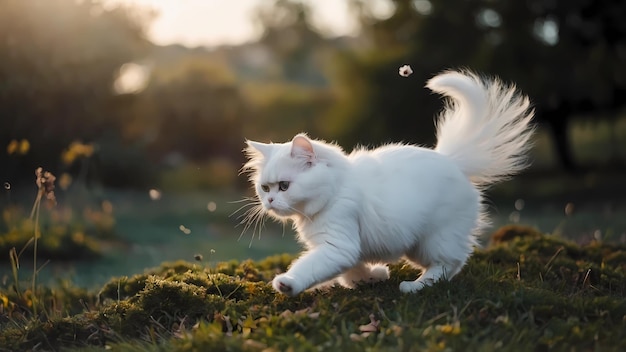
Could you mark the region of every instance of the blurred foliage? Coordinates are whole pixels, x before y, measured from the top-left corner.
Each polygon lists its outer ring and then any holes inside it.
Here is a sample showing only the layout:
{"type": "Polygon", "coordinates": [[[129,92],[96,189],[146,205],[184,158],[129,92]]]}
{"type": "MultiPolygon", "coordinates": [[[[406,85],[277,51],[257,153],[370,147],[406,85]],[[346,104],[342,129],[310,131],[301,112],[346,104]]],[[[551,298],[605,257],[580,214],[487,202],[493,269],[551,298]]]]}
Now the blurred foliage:
{"type": "MultiPolygon", "coordinates": [[[[102,242],[116,240],[115,225],[115,218],[112,205],[109,201],[104,201],[100,204],[85,204],[83,208],[56,205],[42,212],[38,223],[40,236],[38,246],[38,257],[63,261],[72,260],[94,259],[100,256],[102,242]]],[[[23,207],[16,205],[10,205],[2,208],[2,218],[0,222],[0,253],[8,253],[11,248],[15,248],[20,253],[22,258],[32,258],[33,252],[32,243],[36,225],[33,220],[27,216],[23,207]]]]}
{"type": "MultiPolygon", "coordinates": [[[[57,176],[39,166],[35,171],[36,196],[30,212],[26,213],[27,196],[11,199],[11,184],[5,183],[6,198],[0,199],[0,253],[11,253],[14,270],[18,270],[20,257],[50,259],[65,261],[99,258],[104,241],[116,241],[114,209],[111,202],[107,200],[100,200],[92,194],[85,192],[85,183],[84,174],[79,174],[76,180],[66,172],[58,178],[58,185],[63,192],[74,184],[75,190],[71,196],[65,192],[59,193],[55,191],[57,184],[57,176]],[[60,205],[57,196],[62,197],[63,201],[60,205]]],[[[77,158],[89,158],[93,151],[93,146],[75,142],[64,152],[63,159],[71,165],[77,158]]]]}
{"type": "Polygon", "coordinates": [[[278,78],[289,83],[298,83],[302,85],[325,85],[327,81],[322,68],[324,62],[325,50],[329,43],[313,27],[310,22],[311,18],[311,8],[307,3],[287,0],[273,0],[261,4],[257,12],[257,20],[264,31],[258,43],[267,47],[275,61],[280,64],[278,78]]]}
{"type": "Polygon", "coordinates": [[[149,114],[137,114],[133,122],[138,132],[143,133],[143,137],[151,140],[146,144],[151,155],[158,157],[174,152],[193,160],[203,160],[208,157],[232,153],[233,148],[239,147],[242,139],[241,134],[242,120],[245,110],[240,91],[228,69],[223,66],[202,58],[185,58],[172,67],[155,68],[151,75],[149,84],[137,103],[140,108],[153,109],[149,114]]]}
{"type": "Polygon", "coordinates": [[[94,141],[108,131],[115,131],[119,127],[116,107],[118,98],[111,92],[115,74],[122,64],[145,54],[149,44],[143,34],[144,15],[123,7],[104,9],[100,2],[92,1],[57,0],[39,1],[6,0],[0,2],[0,113],[2,124],[0,131],[0,140],[4,146],[14,139],[26,139],[31,143],[30,154],[17,158],[8,158],[4,155],[0,155],[0,163],[4,166],[2,174],[15,183],[26,174],[23,170],[33,170],[35,162],[42,160],[54,166],[62,149],[75,139],[94,141]]]}
{"type": "MultiPolygon", "coordinates": [[[[262,33],[258,41],[234,47],[188,48],[177,45],[155,46],[146,39],[145,30],[153,16],[148,10],[94,1],[54,0],[6,0],[0,2],[0,146],[8,152],[0,154],[0,177],[12,184],[26,183],[33,168],[44,161],[48,170],[75,175],[89,185],[150,188],[162,184],[185,185],[185,189],[221,187],[236,184],[234,176],[243,161],[241,151],[245,138],[281,142],[304,130],[315,137],[336,140],[349,149],[358,144],[372,145],[397,140],[428,145],[434,143],[433,115],[443,106],[438,97],[421,88],[427,79],[443,69],[465,67],[517,83],[537,107],[539,121],[547,122],[564,164],[572,164],[570,121],[575,116],[614,122],[624,105],[626,86],[624,4],[616,0],[586,1],[517,1],[388,0],[389,11],[385,16],[374,10],[374,1],[348,0],[363,29],[358,37],[327,38],[313,24],[312,2],[274,0],[260,3],[254,20],[262,33]],[[409,63],[415,73],[409,78],[399,77],[397,69],[409,63]],[[210,169],[216,177],[195,175],[193,170],[210,169]]],[[[612,144],[620,144],[620,136],[608,134],[612,144]]]]}

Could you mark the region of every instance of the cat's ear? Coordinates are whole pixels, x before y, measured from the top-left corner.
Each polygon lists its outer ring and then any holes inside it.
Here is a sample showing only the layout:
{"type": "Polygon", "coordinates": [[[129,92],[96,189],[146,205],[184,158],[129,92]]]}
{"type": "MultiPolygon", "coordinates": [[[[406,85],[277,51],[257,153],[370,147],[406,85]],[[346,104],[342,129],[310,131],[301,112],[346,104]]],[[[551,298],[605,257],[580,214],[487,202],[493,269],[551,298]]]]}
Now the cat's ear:
{"type": "Polygon", "coordinates": [[[291,154],[292,157],[303,157],[307,158],[309,162],[312,162],[316,157],[311,141],[304,135],[300,134],[295,136],[292,141],[291,154]]]}
{"type": "Polygon", "coordinates": [[[252,155],[256,154],[256,152],[260,153],[265,159],[269,158],[271,154],[273,149],[273,145],[247,140],[246,142],[248,146],[247,150],[248,154],[248,155],[252,155]]]}

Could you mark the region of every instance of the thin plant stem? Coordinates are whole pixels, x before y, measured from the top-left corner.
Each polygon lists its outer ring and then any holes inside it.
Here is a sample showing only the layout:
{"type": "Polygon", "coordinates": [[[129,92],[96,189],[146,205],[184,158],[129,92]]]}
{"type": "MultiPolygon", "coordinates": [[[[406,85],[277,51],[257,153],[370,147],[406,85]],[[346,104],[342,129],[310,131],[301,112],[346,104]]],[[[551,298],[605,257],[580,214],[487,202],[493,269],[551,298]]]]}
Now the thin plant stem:
{"type": "Polygon", "coordinates": [[[37,197],[34,203],[33,208],[31,212],[31,220],[34,215],[34,231],[33,254],[33,265],[32,286],[31,290],[32,296],[33,317],[37,317],[37,297],[36,293],[37,273],[38,275],[37,266],[37,261],[38,239],[40,235],[39,222],[39,218],[41,199],[43,195],[43,189],[40,188],[38,191],[37,197]]]}
{"type": "Polygon", "coordinates": [[[20,268],[19,259],[26,248],[30,246],[30,244],[34,241],[34,237],[31,237],[28,241],[22,248],[19,253],[17,251],[15,247],[11,248],[10,252],[9,252],[15,288],[17,294],[20,299],[22,298],[22,292],[20,288],[19,277],[19,270],[20,268]]]}
{"type": "Polygon", "coordinates": [[[38,208],[41,201],[41,199],[43,195],[43,191],[40,189],[39,188],[38,193],[32,208],[31,210],[30,219],[32,220],[34,216],[36,209],[38,208]]]}
{"type": "Polygon", "coordinates": [[[19,298],[23,297],[22,296],[21,291],[19,285],[19,255],[18,255],[15,247],[13,247],[9,252],[11,264],[12,271],[15,285],[15,290],[19,298]]]}

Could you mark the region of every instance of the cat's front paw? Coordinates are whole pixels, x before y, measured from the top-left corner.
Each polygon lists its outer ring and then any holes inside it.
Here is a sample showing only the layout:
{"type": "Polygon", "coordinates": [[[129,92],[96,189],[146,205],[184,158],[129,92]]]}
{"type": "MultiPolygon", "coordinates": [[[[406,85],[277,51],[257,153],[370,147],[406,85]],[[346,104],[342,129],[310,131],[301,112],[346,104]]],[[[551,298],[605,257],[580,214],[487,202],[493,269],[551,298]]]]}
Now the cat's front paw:
{"type": "Polygon", "coordinates": [[[401,292],[406,293],[414,293],[419,291],[423,289],[423,288],[427,286],[425,283],[418,280],[414,280],[416,281],[404,281],[400,283],[399,288],[401,292]]]}
{"type": "Polygon", "coordinates": [[[388,280],[390,277],[389,268],[385,265],[376,265],[371,267],[370,275],[369,277],[369,281],[373,282],[384,281],[388,280]]]}
{"type": "Polygon", "coordinates": [[[287,274],[280,274],[275,277],[272,282],[272,285],[275,290],[283,294],[290,296],[294,296],[302,292],[304,289],[297,281],[296,279],[292,277],[287,274]]]}

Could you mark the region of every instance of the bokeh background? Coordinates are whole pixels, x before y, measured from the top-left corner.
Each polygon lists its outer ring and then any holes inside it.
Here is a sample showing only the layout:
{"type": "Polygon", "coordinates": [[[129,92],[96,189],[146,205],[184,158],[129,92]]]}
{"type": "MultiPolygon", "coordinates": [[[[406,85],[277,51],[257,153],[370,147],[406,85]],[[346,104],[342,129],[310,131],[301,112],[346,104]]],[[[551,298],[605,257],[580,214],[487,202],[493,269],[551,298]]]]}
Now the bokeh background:
{"type": "Polygon", "coordinates": [[[268,222],[244,231],[240,222],[250,190],[245,176],[239,176],[245,139],[284,142],[302,130],[317,138],[335,141],[349,151],[358,144],[372,146],[397,140],[431,147],[435,143],[433,119],[442,106],[440,98],[423,88],[426,79],[448,68],[465,68],[513,82],[531,98],[537,113],[538,130],[532,155],[533,165],[525,174],[488,191],[488,203],[495,227],[516,222],[580,242],[626,242],[626,2],[617,0],[473,0],[469,1],[431,0],[0,0],[0,144],[1,218],[0,227],[0,273],[5,281],[10,270],[9,250],[14,247],[27,267],[35,227],[41,227],[39,254],[49,280],[70,279],[84,286],[98,285],[114,276],[134,274],[164,261],[200,260],[206,263],[234,259],[259,259],[268,255],[299,250],[290,227],[268,222]],[[39,166],[55,175],[56,206],[47,201],[38,220],[29,215],[38,192],[34,171],[39,166]],[[409,78],[398,75],[398,67],[409,63],[414,72],[409,78]]]}

